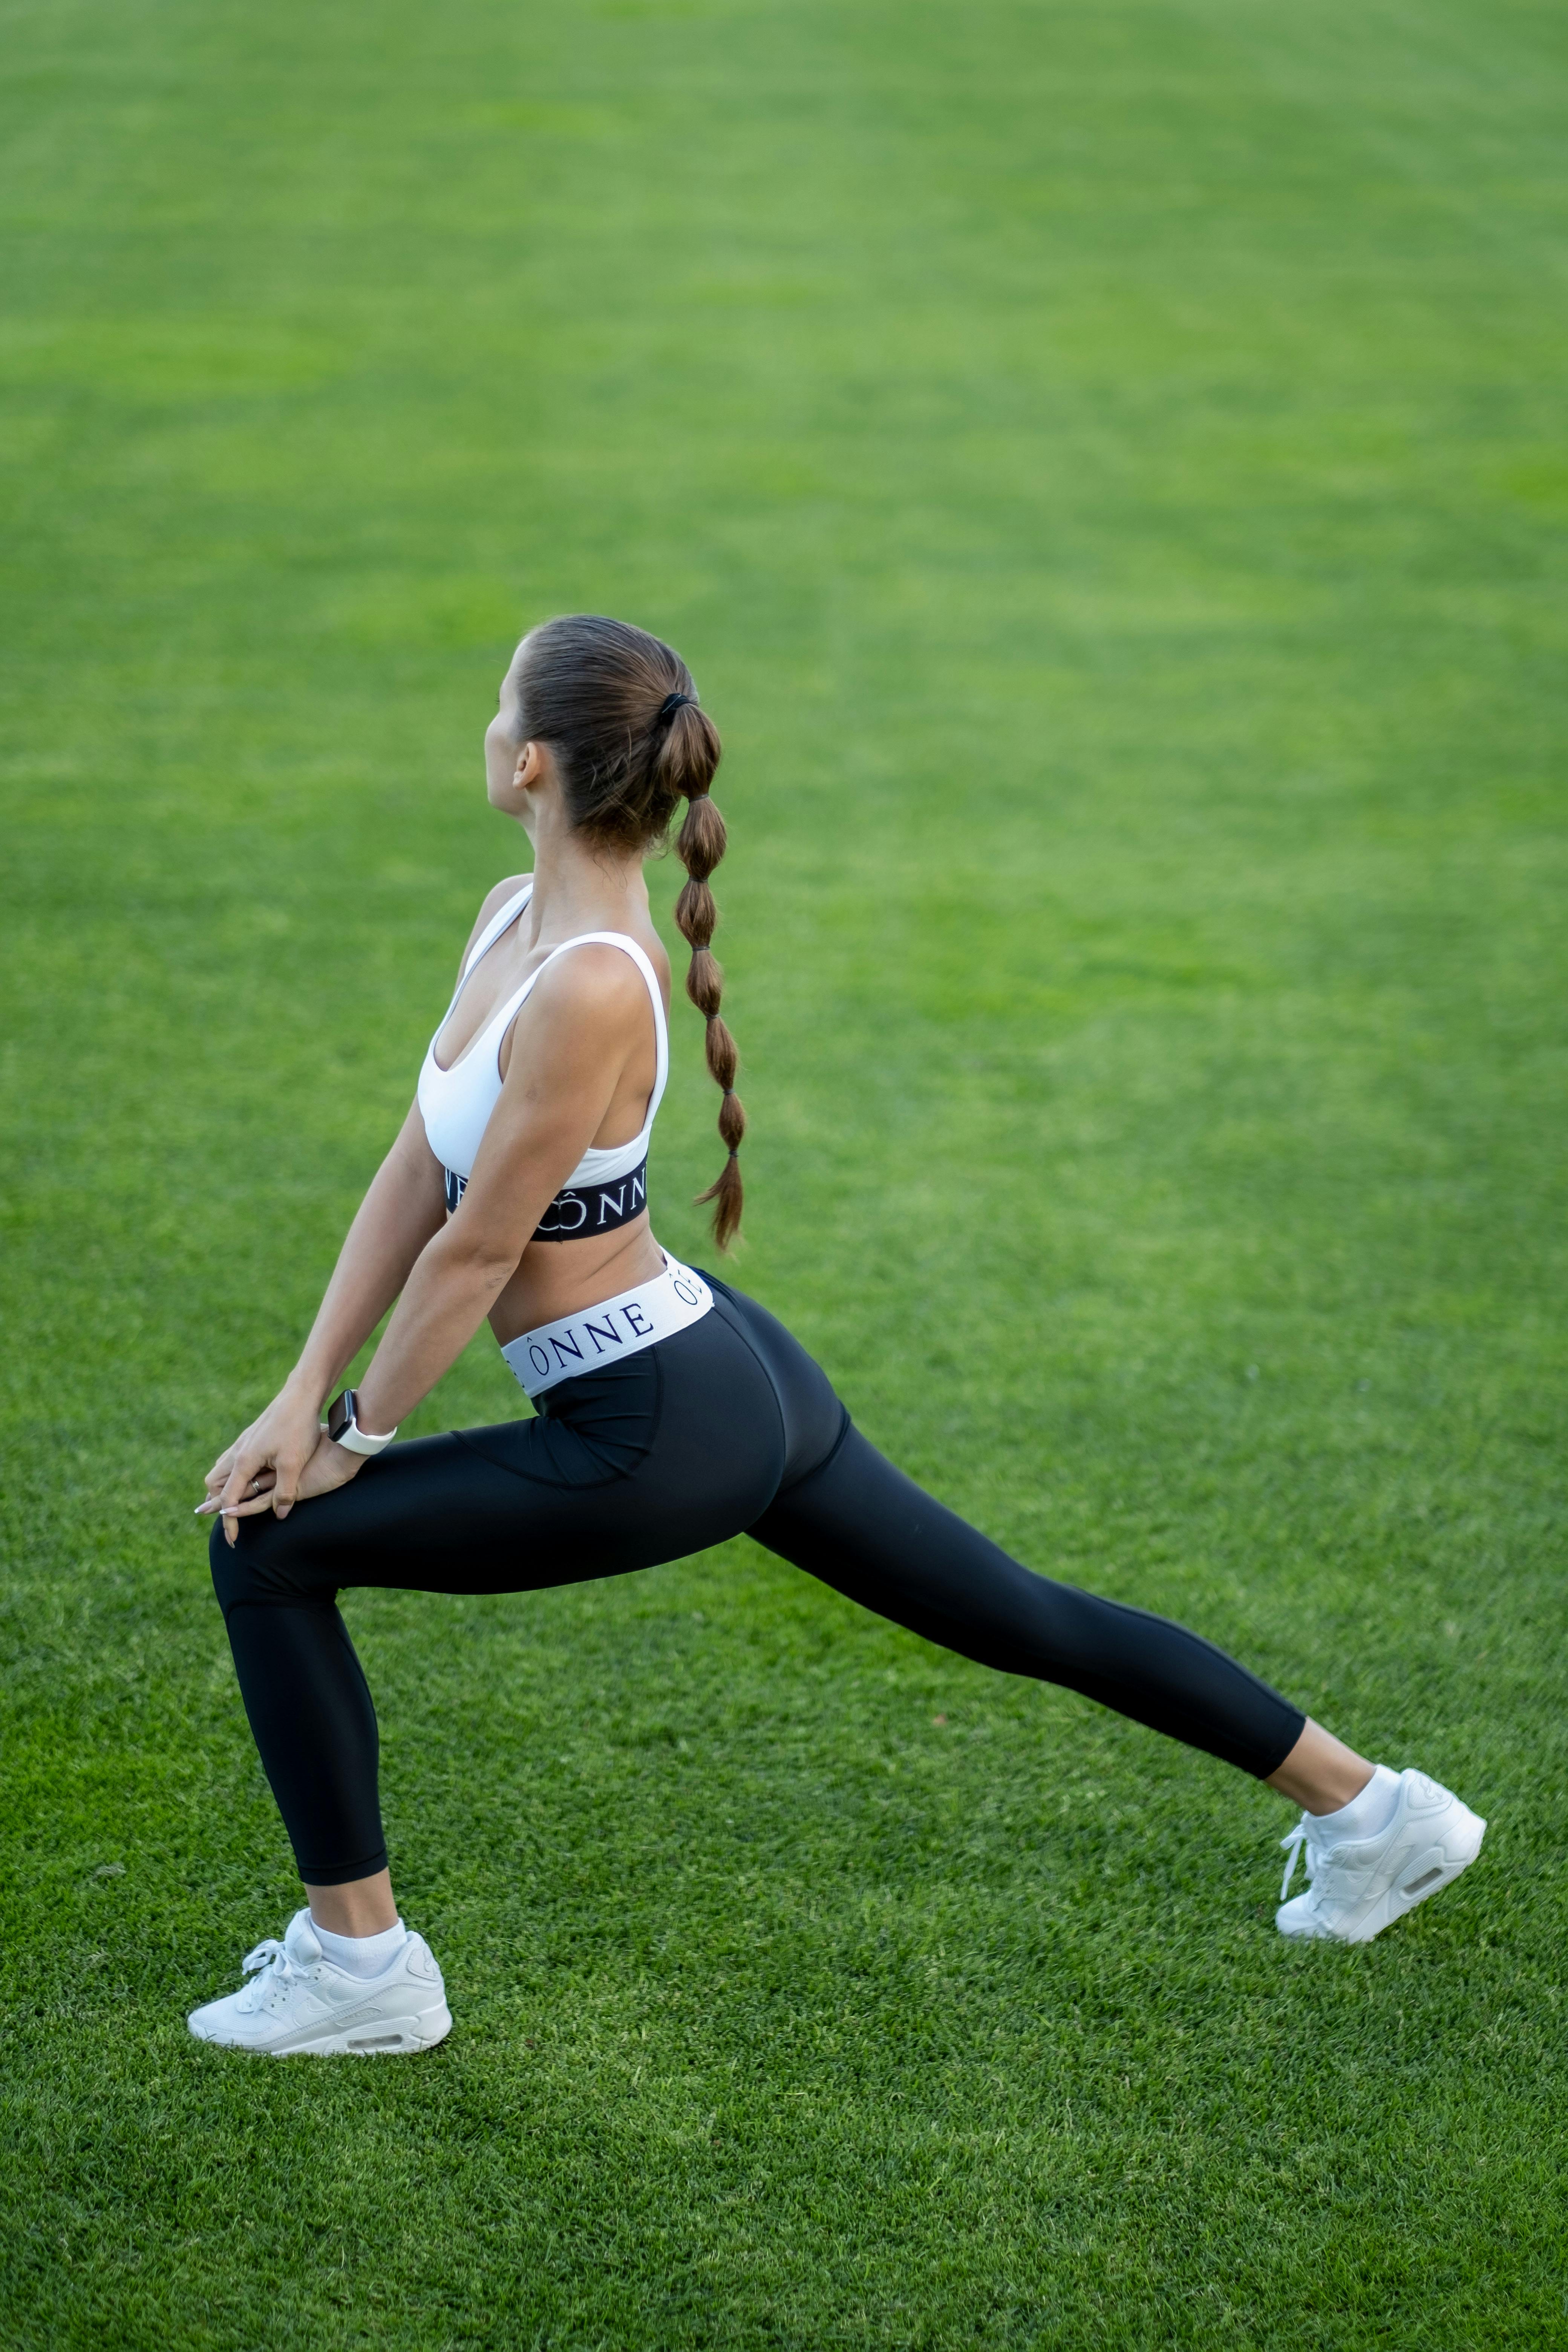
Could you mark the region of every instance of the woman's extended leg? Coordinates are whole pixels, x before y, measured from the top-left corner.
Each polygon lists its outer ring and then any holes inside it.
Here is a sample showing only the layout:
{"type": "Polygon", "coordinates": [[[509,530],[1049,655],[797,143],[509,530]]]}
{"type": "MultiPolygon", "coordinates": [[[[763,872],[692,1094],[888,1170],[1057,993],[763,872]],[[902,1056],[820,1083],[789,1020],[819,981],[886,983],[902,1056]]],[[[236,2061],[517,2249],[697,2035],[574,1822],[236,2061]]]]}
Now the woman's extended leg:
{"type": "Polygon", "coordinates": [[[1314,1815],[1336,1813],[1365,1789],[1376,1769],[1213,1644],[1170,1621],[1048,1580],[1026,1569],[897,1471],[854,1427],[823,1371],[784,1326],[755,1301],[708,1274],[721,1313],[749,1343],[765,1368],[785,1428],[786,1461],[779,1493],[749,1531],[761,1542],[868,1608],[982,1664],[1061,1685],[1260,1777],[1314,1815]]]}
{"type": "Polygon", "coordinates": [[[1035,1575],[894,1469],[839,1412],[832,1444],[818,1442],[830,1393],[825,1377],[785,1330],[754,1303],[725,1289],[724,1305],[767,1362],[787,1428],[814,1433],[811,1444],[792,1443],[781,1490],[749,1531],[763,1543],[869,1609],[989,1666],[1064,1685],[1264,1780],[1306,1811],[1285,1843],[1306,1853],[1310,1889],[1279,1908],[1276,1922],[1285,1934],[1365,1940],[1456,1877],[1479,1853],[1485,1822],[1420,1771],[1394,1772],[1358,1755],[1213,1644],[1172,1622],[1035,1575]]]}
{"type": "Polygon", "coordinates": [[[899,1472],[851,1423],[826,1463],[781,1493],[750,1531],[757,1540],[857,1601],[942,1645],[994,1668],[1061,1685],[1265,1780],[1278,1771],[1302,1738],[1307,1720],[1300,1710],[1209,1642],[1168,1620],[1051,1580],[1029,1570],[899,1472]]]}
{"type": "Polygon", "coordinates": [[[1060,1684],[1240,1768],[1306,1807],[1301,1822],[1284,1842],[1292,1852],[1276,1925],[1289,1936],[1364,1941],[1454,1880],[1479,1853],[1486,1823],[1449,1791],[1415,1769],[1397,1773],[1355,1754],[1223,1652],[1176,1623],[1034,1575],[898,1472],[851,1425],[826,1463],[783,1491],[750,1530],[756,1538],[856,1601],[952,1650],[998,1669],[1060,1684]],[[1285,1901],[1298,1851],[1305,1853],[1308,1891],[1285,1901]]]}
{"type": "Polygon", "coordinates": [[[1046,1579],[1027,1570],[906,1478],[850,1425],[831,1461],[778,1497],[751,1532],[756,1539],[858,1602],[950,1649],[997,1669],[1062,1685],[1250,1772],[1314,1814],[1325,1815],[1349,1805],[1372,1779],[1376,1768],[1207,1641],[1171,1621],[1046,1579]]]}

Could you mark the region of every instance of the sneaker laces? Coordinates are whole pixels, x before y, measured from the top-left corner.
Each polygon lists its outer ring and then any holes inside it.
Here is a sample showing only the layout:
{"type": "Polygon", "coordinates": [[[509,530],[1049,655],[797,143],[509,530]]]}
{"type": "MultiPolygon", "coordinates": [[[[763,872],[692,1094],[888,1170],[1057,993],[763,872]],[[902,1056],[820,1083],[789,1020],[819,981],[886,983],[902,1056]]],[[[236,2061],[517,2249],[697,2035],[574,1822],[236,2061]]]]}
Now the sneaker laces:
{"type": "Polygon", "coordinates": [[[1306,1815],[1280,1843],[1289,1853],[1281,1887],[1281,1902],[1287,1898],[1299,1856],[1305,1859],[1309,1885],[1306,1893],[1318,1905],[1354,1899],[1357,1886],[1356,1867],[1346,1858],[1357,1850],[1357,1842],[1328,1847],[1313,1839],[1311,1817],[1306,1815]]]}
{"type": "Polygon", "coordinates": [[[245,1958],[242,1963],[242,1972],[274,1969],[284,1981],[294,1977],[303,1977],[305,1972],[294,1963],[281,1940],[275,1938],[267,1938],[258,1943],[245,1958]]]}
{"type": "Polygon", "coordinates": [[[1310,1842],[1309,1818],[1304,1814],[1300,1822],[1279,1843],[1288,1854],[1280,1892],[1281,1903],[1287,1898],[1299,1860],[1305,1853],[1310,1893],[1314,1874],[1313,1864],[1319,1858],[1310,1842]]]}
{"type": "Polygon", "coordinates": [[[255,1981],[242,1987],[242,1999],[252,2008],[274,1990],[281,1990],[292,1981],[305,1981],[308,1972],[294,1962],[282,1941],[276,1938],[266,1938],[244,1957],[241,1972],[247,1976],[255,1975],[255,1981]]]}

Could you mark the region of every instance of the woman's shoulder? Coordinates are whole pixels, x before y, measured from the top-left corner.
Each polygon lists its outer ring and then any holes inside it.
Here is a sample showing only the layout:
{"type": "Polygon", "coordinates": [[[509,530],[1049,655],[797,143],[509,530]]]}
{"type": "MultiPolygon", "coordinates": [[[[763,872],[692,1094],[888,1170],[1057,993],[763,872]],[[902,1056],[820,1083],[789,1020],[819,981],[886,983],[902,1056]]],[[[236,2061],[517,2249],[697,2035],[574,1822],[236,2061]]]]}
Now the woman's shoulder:
{"type": "Polygon", "coordinates": [[[574,1028],[586,1019],[599,1019],[612,1024],[646,1016],[650,982],[667,1018],[669,996],[668,963],[661,944],[650,929],[645,939],[622,929],[588,933],[561,945],[540,970],[529,1000],[534,1022],[546,1025],[562,1019],[574,1028]]]}
{"type": "Polygon", "coordinates": [[[656,936],[639,939],[630,931],[617,929],[584,934],[561,944],[542,967],[533,995],[542,1002],[560,1005],[570,1000],[597,1000],[607,1004],[619,1000],[629,1005],[646,1002],[647,987],[643,967],[652,971],[655,982],[668,988],[668,961],[656,936]]]}
{"type": "Polygon", "coordinates": [[[531,872],[524,872],[507,877],[497,882],[487,894],[479,908],[471,936],[476,936],[501,908],[505,904],[526,889],[531,889],[533,878],[531,872]]]}
{"type": "Polygon", "coordinates": [[[508,877],[495,884],[482,901],[465,944],[459,967],[460,971],[465,969],[474,948],[487,928],[508,902],[532,885],[532,873],[523,873],[508,877]]]}

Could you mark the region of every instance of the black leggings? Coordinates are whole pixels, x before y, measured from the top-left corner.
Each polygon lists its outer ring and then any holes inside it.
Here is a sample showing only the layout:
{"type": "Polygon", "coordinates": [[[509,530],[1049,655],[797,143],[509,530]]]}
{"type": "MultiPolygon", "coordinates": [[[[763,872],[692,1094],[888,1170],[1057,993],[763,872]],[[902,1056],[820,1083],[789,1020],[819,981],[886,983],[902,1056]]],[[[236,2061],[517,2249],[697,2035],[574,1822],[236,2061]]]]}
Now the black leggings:
{"type": "Polygon", "coordinates": [[[1302,1713],[1206,1641],[1163,1619],[1049,1580],[1025,1569],[890,1465],[853,1426],[823,1372],[773,1317],[710,1276],[715,1306],[699,1323],[627,1360],[547,1391],[537,1418],[392,1446],[343,1487],[275,1516],[241,1519],[234,1549],[215,1521],[211,1565],[252,1730],[305,1881],[326,1885],[372,1874],[387,1864],[377,1790],[378,1737],[371,1695],[335,1601],[343,1586],[480,1593],[534,1590],[624,1573],[699,1551],[743,1532],[866,1607],[957,1653],[998,1669],[1061,1685],[1262,1778],[1276,1770],[1303,1730],[1302,1713]]]}

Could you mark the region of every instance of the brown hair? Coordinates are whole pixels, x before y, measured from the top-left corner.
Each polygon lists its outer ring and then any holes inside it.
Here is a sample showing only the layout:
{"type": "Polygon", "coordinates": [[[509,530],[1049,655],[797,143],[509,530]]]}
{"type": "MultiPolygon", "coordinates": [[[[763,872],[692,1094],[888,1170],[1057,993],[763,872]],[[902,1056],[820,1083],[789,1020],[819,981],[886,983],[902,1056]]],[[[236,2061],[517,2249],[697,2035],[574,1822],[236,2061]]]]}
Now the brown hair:
{"type": "Polygon", "coordinates": [[[523,732],[550,747],[573,824],[592,838],[626,852],[645,851],[663,843],[679,800],[689,803],[676,845],[689,877],[675,904],[675,920],[692,950],[686,980],[688,997],[705,1016],[707,1066],[724,1094],[717,1122],[729,1154],[718,1179],[697,1201],[714,1203],[713,1232],[720,1249],[725,1249],[741,1223],[743,1192],[737,1156],[745,1129],[744,1110],[734,1088],[739,1053],[720,1012],[722,972],[710,948],[719,914],[707,879],[726,851],[725,822],[708,795],[722,751],[719,733],[699,703],[690,672],[672,648],[645,631],[599,615],[572,615],[545,622],[525,639],[519,669],[523,732]]]}

